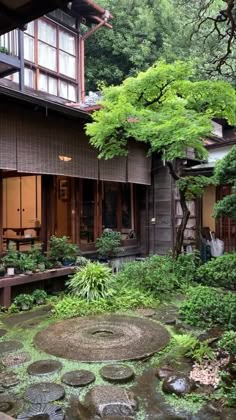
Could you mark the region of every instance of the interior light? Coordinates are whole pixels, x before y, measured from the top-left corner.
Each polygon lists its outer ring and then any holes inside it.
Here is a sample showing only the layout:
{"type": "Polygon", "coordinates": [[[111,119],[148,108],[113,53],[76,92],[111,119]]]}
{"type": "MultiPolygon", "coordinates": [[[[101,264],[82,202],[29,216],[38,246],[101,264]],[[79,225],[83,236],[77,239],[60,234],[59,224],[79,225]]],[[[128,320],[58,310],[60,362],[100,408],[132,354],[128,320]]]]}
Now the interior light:
{"type": "Polygon", "coordinates": [[[72,160],[72,157],[71,156],[67,156],[59,155],[59,158],[61,161],[68,162],[72,160]]]}

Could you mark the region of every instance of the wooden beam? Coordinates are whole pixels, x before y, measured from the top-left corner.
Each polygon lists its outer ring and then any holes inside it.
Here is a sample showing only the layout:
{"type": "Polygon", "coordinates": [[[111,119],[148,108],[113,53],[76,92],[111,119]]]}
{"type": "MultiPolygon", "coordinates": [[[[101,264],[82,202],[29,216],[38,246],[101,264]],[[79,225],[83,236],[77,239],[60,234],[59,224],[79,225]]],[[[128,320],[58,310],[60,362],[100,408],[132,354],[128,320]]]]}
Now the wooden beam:
{"type": "Polygon", "coordinates": [[[3,250],[3,177],[1,172],[0,174],[0,255],[2,254],[3,250]]]}

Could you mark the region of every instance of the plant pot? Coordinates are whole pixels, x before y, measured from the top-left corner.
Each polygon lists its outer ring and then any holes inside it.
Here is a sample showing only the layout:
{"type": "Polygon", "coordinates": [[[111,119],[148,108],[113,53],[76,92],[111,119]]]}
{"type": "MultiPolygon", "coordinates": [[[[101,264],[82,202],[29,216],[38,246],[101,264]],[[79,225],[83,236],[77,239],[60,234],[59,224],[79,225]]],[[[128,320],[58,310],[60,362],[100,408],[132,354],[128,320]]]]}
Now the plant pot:
{"type": "Polygon", "coordinates": [[[30,308],[30,306],[26,304],[22,304],[21,306],[21,310],[24,311],[28,311],[30,308]]]}
{"type": "Polygon", "coordinates": [[[62,261],[62,265],[65,266],[73,266],[75,263],[75,261],[73,260],[66,259],[62,261]]]}
{"type": "Polygon", "coordinates": [[[33,271],[31,270],[26,270],[25,273],[27,275],[32,275],[33,273],[33,271]]]}
{"type": "Polygon", "coordinates": [[[5,275],[5,269],[4,271],[0,271],[0,277],[4,277],[5,275]]]}
{"type": "Polygon", "coordinates": [[[7,267],[7,275],[10,276],[14,276],[15,274],[15,268],[13,267],[7,267]]]}

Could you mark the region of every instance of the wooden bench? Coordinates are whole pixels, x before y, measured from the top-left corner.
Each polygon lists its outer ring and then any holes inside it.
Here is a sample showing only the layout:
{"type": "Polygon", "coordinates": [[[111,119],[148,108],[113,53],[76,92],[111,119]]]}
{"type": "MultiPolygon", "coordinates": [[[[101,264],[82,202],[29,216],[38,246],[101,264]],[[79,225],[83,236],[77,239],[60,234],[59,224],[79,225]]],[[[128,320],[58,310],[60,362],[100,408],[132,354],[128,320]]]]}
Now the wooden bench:
{"type": "Polygon", "coordinates": [[[74,273],[75,267],[64,267],[56,269],[51,269],[41,273],[34,273],[30,275],[22,275],[8,276],[0,277],[0,304],[4,307],[9,307],[11,304],[11,287],[22,284],[28,284],[45,280],[66,276],[74,273]]]}

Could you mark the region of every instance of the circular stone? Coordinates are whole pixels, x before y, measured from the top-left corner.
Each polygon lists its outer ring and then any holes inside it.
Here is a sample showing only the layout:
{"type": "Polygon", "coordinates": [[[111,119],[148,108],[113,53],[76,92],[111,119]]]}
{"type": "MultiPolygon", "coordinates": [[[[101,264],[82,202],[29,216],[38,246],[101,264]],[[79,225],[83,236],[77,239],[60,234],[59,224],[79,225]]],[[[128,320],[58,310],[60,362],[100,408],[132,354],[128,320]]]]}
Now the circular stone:
{"type": "Polygon", "coordinates": [[[107,365],[100,369],[100,373],[102,377],[102,378],[110,382],[123,383],[127,382],[133,379],[134,378],[134,374],[133,370],[129,367],[124,365],[119,364],[116,364],[112,365],[107,365]]]}
{"type": "Polygon", "coordinates": [[[14,417],[22,410],[23,406],[23,401],[19,400],[17,400],[15,396],[2,394],[1,396],[0,394],[0,412],[2,412],[10,416],[14,416],[14,417]]]}
{"type": "Polygon", "coordinates": [[[27,369],[28,374],[32,375],[33,376],[38,376],[43,375],[50,374],[54,373],[62,368],[62,364],[58,361],[54,360],[39,360],[29,365],[27,369]]]}
{"type": "Polygon", "coordinates": [[[22,348],[23,347],[22,343],[21,343],[17,341],[11,340],[13,341],[4,341],[0,342],[0,354],[3,354],[9,352],[13,352],[22,348]]]}
{"type": "Polygon", "coordinates": [[[63,398],[65,394],[64,388],[60,385],[53,383],[37,383],[39,384],[34,384],[29,387],[25,392],[24,397],[25,400],[34,404],[46,404],[46,403],[55,401],[63,398]]]}
{"type": "Polygon", "coordinates": [[[0,337],[4,336],[7,332],[7,330],[0,328],[0,337]]]}
{"type": "Polygon", "coordinates": [[[46,405],[36,404],[31,406],[29,410],[22,413],[17,417],[17,419],[26,420],[56,420],[62,420],[64,419],[64,415],[61,407],[48,404],[46,405]]]}
{"type": "Polygon", "coordinates": [[[20,380],[16,374],[12,372],[4,372],[4,371],[0,373],[0,385],[5,388],[10,388],[17,385],[20,381],[20,380]]]}
{"type": "Polygon", "coordinates": [[[30,359],[30,355],[27,353],[17,353],[15,354],[9,354],[2,358],[2,363],[4,366],[9,367],[19,365],[29,361],[30,359]]]}
{"type": "Polygon", "coordinates": [[[74,318],[56,323],[37,333],[35,337],[35,344],[43,351],[58,357],[62,357],[66,359],[78,360],[86,362],[92,362],[140,359],[152,355],[167,345],[170,339],[170,335],[166,329],[158,323],[145,318],[141,318],[122,315],[104,315],[79,318],[74,318]]]}
{"type": "Polygon", "coordinates": [[[77,371],[73,371],[65,373],[62,378],[62,382],[70,386],[79,387],[81,387],[86,386],[95,381],[95,376],[92,372],[84,370],[79,370],[77,371]]]}

